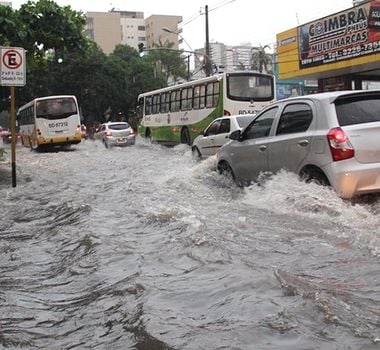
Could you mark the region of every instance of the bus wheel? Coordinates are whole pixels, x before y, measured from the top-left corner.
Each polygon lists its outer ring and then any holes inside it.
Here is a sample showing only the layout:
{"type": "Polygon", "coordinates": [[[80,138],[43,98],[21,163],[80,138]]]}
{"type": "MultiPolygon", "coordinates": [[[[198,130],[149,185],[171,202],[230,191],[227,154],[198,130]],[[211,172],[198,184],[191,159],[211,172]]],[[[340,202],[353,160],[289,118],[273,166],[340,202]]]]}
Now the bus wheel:
{"type": "Polygon", "coordinates": [[[150,129],[146,129],[145,134],[145,138],[148,143],[152,143],[152,138],[150,129]]]}
{"type": "Polygon", "coordinates": [[[181,134],[181,143],[184,144],[190,145],[190,136],[188,128],[186,128],[186,127],[182,129],[181,134]]]}
{"type": "Polygon", "coordinates": [[[37,150],[38,146],[36,141],[31,138],[31,136],[29,136],[29,141],[30,149],[33,150],[37,150]]]}

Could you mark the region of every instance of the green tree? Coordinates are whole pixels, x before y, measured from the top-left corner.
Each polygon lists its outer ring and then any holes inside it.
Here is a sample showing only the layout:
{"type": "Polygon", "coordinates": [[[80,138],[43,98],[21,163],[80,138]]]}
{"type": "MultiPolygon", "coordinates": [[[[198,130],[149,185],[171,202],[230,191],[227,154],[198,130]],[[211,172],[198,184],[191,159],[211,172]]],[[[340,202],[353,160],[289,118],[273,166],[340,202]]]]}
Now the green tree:
{"type": "Polygon", "coordinates": [[[71,52],[79,50],[86,46],[86,38],[84,34],[84,30],[86,23],[86,18],[83,13],[72,10],[70,6],[61,7],[51,0],[40,0],[37,2],[29,1],[21,6],[18,12],[18,18],[27,27],[23,41],[23,46],[32,56],[45,56],[47,50],[52,50],[57,60],[59,58],[64,59],[65,52],[71,52]]]}
{"type": "Polygon", "coordinates": [[[9,6],[0,5],[0,29],[1,27],[0,36],[0,42],[2,46],[21,46],[24,44],[23,39],[25,36],[25,28],[23,24],[20,20],[17,13],[9,6]]]}
{"type": "Polygon", "coordinates": [[[176,82],[180,78],[187,78],[187,67],[184,62],[184,58],[181,56],[182,52],[181,50],[177,50],[173,48],[174,44],[175,43],[167,41],[167,40],[163,43],[160,39],[158,43],[154,43],[152,48],[149,52],[149,57],[155,62],[156,70],[161,73],[165,75],[167,81],[176,82]]]}
{"type": "MultiPolygon", "coordinates": [[[[70,7],[60,7],[54,1],[46,0],[40,0],[36,2],[30,0],[18,10],[13,10],[9,7],[0,6],[0,21],[1,27],[0,38],[3,45],[23,47],[27,52],[26,73],[26,86],[16,88],[16,105],[19,106],[37,96],[41,96],[57,94],[71,94],[76,95],[84,117],[90,120],[104,121],[104,112],[109,109],[115,114],[120,112],[127,115],[136,108],[137,96],[142,92],[167,86],[168,77],[175,79],[180,76],[186,76],[186,70],[179,51],[161,52],[141,58],[135,49],[125,45],[118,45],[112,54],[106,56],[100,48],[85,35],[85,16],[80,12],[73,11],[70,7]]],[[[1,103],[0,108],[8,108],[9,89],[1,86],[1,103]]]]}

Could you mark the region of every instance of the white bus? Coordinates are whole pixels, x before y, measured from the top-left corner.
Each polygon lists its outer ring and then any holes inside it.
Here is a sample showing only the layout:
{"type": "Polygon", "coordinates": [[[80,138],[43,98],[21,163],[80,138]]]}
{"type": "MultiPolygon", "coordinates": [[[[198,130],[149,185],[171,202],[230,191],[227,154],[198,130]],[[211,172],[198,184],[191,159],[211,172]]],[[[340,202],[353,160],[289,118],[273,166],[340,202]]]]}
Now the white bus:
{"type": "Polygon", "coordinates": [[[77,101],[75,96],[65,95],[59,96],[49,96],[36,98],[18,109],[17,118],[21,140],[23,145],[33,149],[37,149],[61,146],[67,146],[81,142],[82,136],[81,129],[80,114],[77,101]]]}
{"type": "Polygon", "coordinates": [[[247,71],[223,73],[212,76],[140,94],[138,98],[137,114],[140,121],[138,131],[140,135],[153,141],[173,145],[180,143],[191,145],[195,137],[210,124],[212,120],[223,115],[254,114],[275,100],[275,80],[273,75],[247,71]]]}

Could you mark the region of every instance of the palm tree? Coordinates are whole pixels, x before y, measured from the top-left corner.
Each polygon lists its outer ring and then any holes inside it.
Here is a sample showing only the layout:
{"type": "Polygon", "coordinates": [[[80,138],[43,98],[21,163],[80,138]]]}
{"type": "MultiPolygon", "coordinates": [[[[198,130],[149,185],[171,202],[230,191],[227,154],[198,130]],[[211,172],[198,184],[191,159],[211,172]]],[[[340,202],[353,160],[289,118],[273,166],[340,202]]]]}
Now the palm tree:
{"type": "Polygon", "coordinates": [[[251,62],[251,69],[259,71],[260,73],[264,72],[265,73],[273,73],[272,65],[273,61],[272,60],[272,56],[264,51],[269,48],[271,48],[267,45],[261,46],[261,45],[258,47],[253,47],[252,50],[253,51],[251,57],[250,64],[251,62]]]}
{"type": "Polygon", "coordinates": [[[236,70],[246,70],[246,66],[245,66],[244,62],[239,61],[236,67],[236,70]]]}
{"type": "Polygon", "coordinates": [[[163,73],[166,77],[167,81],[171,79],[175,82],[178,77],[185,78],[187,75],[186,66],[184,62],[184,59],[181,55],[182,51],[174,48],[173,49],[174,43],[167,40],[163,43],[160,39],[157,43],[153,43],[152,47],[151,56],[156,62],[156,68],[163,73]]]}

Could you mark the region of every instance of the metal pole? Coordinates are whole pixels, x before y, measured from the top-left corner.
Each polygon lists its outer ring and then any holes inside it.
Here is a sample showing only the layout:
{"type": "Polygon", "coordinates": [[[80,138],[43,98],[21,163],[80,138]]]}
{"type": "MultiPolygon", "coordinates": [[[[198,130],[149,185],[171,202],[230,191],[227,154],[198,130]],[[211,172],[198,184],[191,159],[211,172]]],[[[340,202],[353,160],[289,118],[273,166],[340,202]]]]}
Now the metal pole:
{"type": "Polygon", "coordinates": [[[10,87],[11,93],[11,103],[10,108],[11,118],[10,122],[11,126],[11,155],[12,177],[12,187],[16,187],[16,127],[15,106],[15,88],[16,87],[12,86],[10,87]]]}
{"type": "Polygon", "coordinates": [[[211,75],[211,71],[210,66],[211,65],[210,58],[210,51],[209,36],[209,32],[208,13],[208,5],[205,5],[205,21],[206,39],[205,45],[206,59],[206,66],[205,64],[206,72],[206,76],[210,76],[211,75]]]}
{"type": "Polygon", "coordinates": [[[190,81],[190,55],[188,55],[187,58],[187,81],[190,81]]]}

